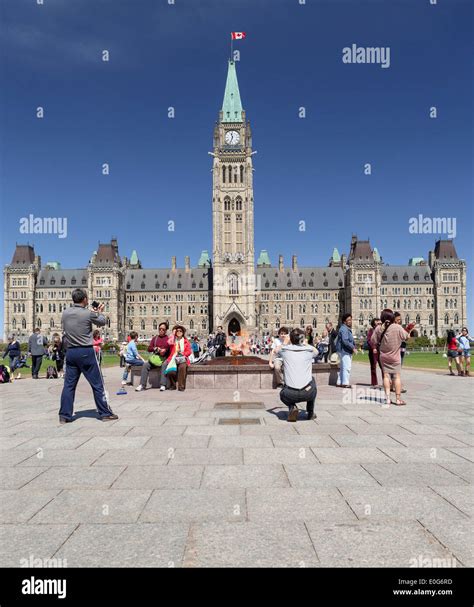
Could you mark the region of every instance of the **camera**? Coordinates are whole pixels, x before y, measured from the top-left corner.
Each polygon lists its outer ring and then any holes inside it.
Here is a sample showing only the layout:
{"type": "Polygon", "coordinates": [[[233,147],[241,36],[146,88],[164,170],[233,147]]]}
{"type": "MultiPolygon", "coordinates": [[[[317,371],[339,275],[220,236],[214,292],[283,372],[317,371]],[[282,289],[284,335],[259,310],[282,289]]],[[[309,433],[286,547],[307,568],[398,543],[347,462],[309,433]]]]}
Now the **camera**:
{"type": "Polygon", "coordinates": [[[100,304],[96,301],[93,301],[91,305],[91,306],[93,310],[97,310],[98,309],[100,304]]]}

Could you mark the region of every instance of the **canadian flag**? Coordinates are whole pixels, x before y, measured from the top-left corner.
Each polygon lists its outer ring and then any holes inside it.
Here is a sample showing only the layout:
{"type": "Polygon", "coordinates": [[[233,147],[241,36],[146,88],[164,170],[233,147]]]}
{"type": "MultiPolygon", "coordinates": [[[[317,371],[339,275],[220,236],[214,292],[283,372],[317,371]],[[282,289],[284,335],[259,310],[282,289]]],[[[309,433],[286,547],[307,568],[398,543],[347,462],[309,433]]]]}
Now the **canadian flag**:
{"type": "Polygon", "coordinates": [[[232,41],[233,40],[238,40],[243,39],[246,37],[246,33],[244,32],[231,32],[232,41]]]}

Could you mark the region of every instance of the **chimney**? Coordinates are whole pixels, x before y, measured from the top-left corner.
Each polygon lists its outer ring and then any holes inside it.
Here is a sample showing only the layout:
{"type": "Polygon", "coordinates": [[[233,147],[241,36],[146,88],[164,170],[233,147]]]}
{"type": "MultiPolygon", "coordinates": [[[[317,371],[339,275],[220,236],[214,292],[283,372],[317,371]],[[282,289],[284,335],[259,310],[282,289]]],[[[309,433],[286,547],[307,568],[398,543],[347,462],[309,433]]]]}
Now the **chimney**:
{"type": "Polygon", "coordinates": [[[435,258],[434,251],[430,250],[429,253],[428,264],[432,270],[434,264],[435,258]]]}
{"type": "Polygon", "coordinates": [[[297,257],[298,256],[294,255],[292,257],[292,270],[296,272],[298,268],[297,263],[297,257]]]}
{"type": "Polygon", "coordinates": [[[282,255],[279,255],[279,266],[278,264],[279,271],[283,271],[284,270],[283,257],[282,255]]]}
{"type": "Polygon", "coordinates": [[[185,256],[185,271],[188,272],[190,271],[190,258],[189,256],[185,256]]]}
{"type": "Polygon", "coordinates": [[[172,256],[171,261],[171,270],[175,271],[176,269],[176,256],[172,256]]]}

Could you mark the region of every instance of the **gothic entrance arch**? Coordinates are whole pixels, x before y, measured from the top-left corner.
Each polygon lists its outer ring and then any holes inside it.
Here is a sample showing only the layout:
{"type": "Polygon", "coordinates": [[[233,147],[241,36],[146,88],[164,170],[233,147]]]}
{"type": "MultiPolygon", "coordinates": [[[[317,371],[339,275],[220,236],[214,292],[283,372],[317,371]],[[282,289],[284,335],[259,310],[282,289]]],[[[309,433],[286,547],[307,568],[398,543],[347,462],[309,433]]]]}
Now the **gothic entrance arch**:
{"type": "Polygon", "coordinates": [[[228,328],[228,334],[230,335],[235,334],[240,336],[241,334],[241,325],[239,321],[236,317],[234,317],[229,321],[228,328]]]}

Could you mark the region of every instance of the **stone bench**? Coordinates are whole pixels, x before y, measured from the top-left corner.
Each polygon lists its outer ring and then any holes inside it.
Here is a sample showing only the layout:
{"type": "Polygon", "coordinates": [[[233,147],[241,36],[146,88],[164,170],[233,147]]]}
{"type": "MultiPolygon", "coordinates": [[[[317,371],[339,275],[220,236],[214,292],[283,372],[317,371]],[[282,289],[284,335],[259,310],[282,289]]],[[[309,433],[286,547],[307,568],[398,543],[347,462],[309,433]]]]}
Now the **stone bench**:
{"type": "MultiPolygon", "coordinates": [[[[209,389],[213,388],[246,389],[268,389],[275,388],[273,370],[269,367],[268,362],[262,360],[262,364],[243,366],[227,366],[220,368],[215,365],[196,364],[188,367],[186,389],[209,389]]],[[[327,363],[313,363],[313,376],[318,384],[336,385],[339,365],[327,363]]],[[[156,368],[150,371],[148,381],[152,388],[159,388],[160,376],[160,370],[156,368]]],[[[140,380],[142,366],[131,366],[131,384],[133,385],[136,377],[140,380]]]]}

